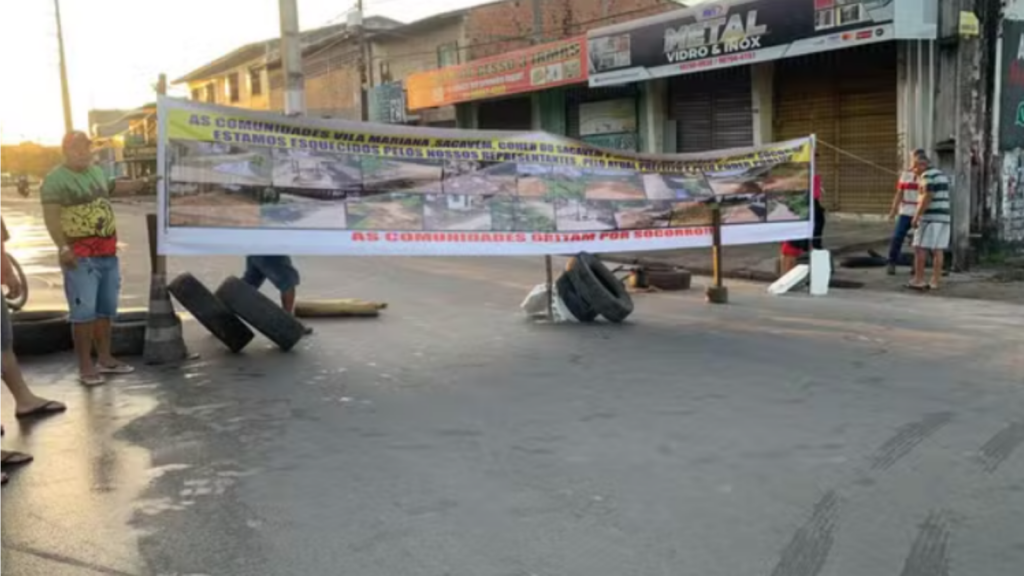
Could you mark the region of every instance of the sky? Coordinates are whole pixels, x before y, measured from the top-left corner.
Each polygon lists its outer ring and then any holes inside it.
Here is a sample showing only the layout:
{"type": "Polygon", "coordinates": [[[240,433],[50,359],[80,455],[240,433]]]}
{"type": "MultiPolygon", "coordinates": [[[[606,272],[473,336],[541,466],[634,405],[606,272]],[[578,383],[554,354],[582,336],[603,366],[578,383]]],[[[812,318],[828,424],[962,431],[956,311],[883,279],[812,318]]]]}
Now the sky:
{"type": "MultiPolygon", "coordinates": [[[[135,108],[155,99],[153,87],[160,72],[166,73],[170,81],[243,45],[279,35],[278,0],[60,0],[75,128],[87,129],[87,111],[96,108],[135,108]]],[[[52,0],[5,0],[0,3],[0,122],[0,142],[15,143],[28,140],[51,144],[60,142],[63,124],[54,5],[52,0]]],[[[406,23],[442,12],[482,4],[489,0],[365,0],[365,14],[386,16],[406,23]]],[[[342,21],[355,0],[297,0],[302,30],[342,21]]]]}

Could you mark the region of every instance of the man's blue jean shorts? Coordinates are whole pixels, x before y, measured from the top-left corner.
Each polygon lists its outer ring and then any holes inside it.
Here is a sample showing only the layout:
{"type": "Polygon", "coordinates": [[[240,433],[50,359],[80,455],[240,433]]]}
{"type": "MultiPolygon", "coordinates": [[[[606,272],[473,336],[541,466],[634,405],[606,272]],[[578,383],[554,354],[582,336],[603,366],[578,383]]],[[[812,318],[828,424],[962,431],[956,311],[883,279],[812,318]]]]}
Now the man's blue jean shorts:
{"type": "Polygon", "coordinates": [[[100,319],[113,319],[117,314],[121,278],[118,257],[114,256],[78,258],[76,267],[72,269],[64,268],[63,271],[65,292],[69,307],[70,321],[75,324],[88,323],[100,319]]]}
{"type": "Polygon", "coordinates": [[[293,264],[290,256],[248,256],[246,260],[246,269],[242,280],[257,289],[261,287],[264,282],[268,280],[282,293],[295,289],[300,283],[299,273],[293,264]]]}

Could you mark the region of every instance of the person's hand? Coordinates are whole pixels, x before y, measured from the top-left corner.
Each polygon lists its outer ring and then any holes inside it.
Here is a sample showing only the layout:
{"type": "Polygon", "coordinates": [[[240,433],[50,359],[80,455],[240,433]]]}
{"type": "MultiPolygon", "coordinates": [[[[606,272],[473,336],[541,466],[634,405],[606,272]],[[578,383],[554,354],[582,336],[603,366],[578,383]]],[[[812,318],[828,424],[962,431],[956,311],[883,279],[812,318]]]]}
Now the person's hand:
{"type": "Polygon", "coordinates": [[[23,287],[18,276],[11,274],[3,280],[3,284],[8,287],[8,298],[16,300],[21,296],[23,287]]]}
{"type": "Polygon", "coordinates": [[[920,216],[915,216],[912,221],[912,228],[917,228],[920,226],[920,222],[921,222],[920,216]]]}
{"type": "Polygon", "coordinates": [[[62,267],[69,269],[73,269],[77,268],[77,258],[73,251],[69,247],[65,246],[60,249],[59,254],[59,261],[62,267]]]}
{"type": "Polygon", "coordinates": [[[887,216],[887,220],[890,221],[894,221],[896,217],[896,212],[890,212],[887,216]]]}

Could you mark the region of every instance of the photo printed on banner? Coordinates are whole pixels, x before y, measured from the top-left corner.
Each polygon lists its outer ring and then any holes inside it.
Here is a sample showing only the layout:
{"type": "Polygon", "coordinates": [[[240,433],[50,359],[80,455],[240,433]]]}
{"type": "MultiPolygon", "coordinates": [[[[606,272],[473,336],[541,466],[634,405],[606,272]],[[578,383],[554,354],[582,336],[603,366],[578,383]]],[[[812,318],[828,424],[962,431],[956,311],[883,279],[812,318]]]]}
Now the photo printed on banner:
{"type": "Polygon", "coordinates": [[[347,217],[348,227],[353,230],[380,231],[418,231],[424,229],[424,194],[412,193],[381,193],[347,201],[347,217]]]}
{"type": "Polygon", "coordinates": [[[512,232],[551,232],[556,231],[555,204],[542,200],[526,198],[519,199],[515,198],[497,197],[491,201],[492,215],[492,227],[493,231],[512,232]]]}
{"type": "Polygon", "coordinates": [[[652,200],[709,200],[714,198],[714,192],[702,173],[681,174],[668,174],[643,174],[644,187],[648,198],[652,200]]]}
{"type": "Polygon", "coordinates": [[[362,157],[363,195],[404,193],[417,194],[440,194],[442,190],[442,178],[443,168],[441,160],[381,157],[368,155],[362,157]]]}
{"type": "Polygon", "coordinates": [[[200,183],[168,182],[167,189],[169,197],[168,222],[170,226],[205,228],[259,228],[263,223],[261,216],[261,205],[265,194],[271,187],[200,183]]]}
{"type": "Polygon", "coordinates": [[[627,170],[612,168],[585,168],[583,172],[584,194],[587,200],[615,200],[619,201],[636,200],[643,200],[647,198],[641,175],[635,170],[627,170]]]}
{"type": "Polygon", "coordinates": [[[622,230],[636,230],[666,228],[670,226],[673,214],[673,206],[671,202],[663,201],[631,201],[627,202],[614,202],[615,216],[617,227],[622,230]]]}
{"type": "Polygon", "coordinates": [[[260,147],[242,147],[230,144],[180,140],[172,140],[170,144],[172,161],[170,169],[169,180],[173,182],[212,183],[236,186],[271,186],[273,166],[271,149],[260,147]]]}
{"type": "Polygon", "coordinates": [[[443,195],[427,195],[425,203],[425,226],[427,230],[444,231],[491,231],[493,223],[491,205],[494,195],[456,194],[445,194],[443,195]]]}
{"type": "Polygon", "coordinates": [[[512,196],[516,195],[517,165],[513,162],[489,162],[473,160],[446,160],[443,165],[443,173],[442,190],[444,194],[465,195],[507,195],[512,196]]]}
{"type": "Polygon", "coordinates": [[[276,149],[274,153],[273,185],[278,188],[308,189],[338,191],[348,193],[361,192],[363,183],[361,156],[349,154],[292,149],[276,149]]]}
{"type": "Polygon", "coordinates": [[[550,200],[565,199],[583,199],[585,195],[585,184],[583,180],[583,169],[571,166],[523,163],[517,165],[518,175],[517,188],[519,197],[526,199],[546,199],[550,200]]]}
{"type": "Polygon", "coordinates": [[[607,201],[596,201],[573,199],[564,199],[555,201],[557,225],[557,230],[565,232],[586,231],[602,231],[613,230],[617,229],[616,218],[616,203],[607,201]]]}
{"type": "Polygon", "coordinates": [[[715,194],[715,199],[722,208],[722,223],[727,224],[743,224],[764,223],[766,219],[766,196],[763,186],[770,169],[766,165],[748,168],[708,173],[707,180],[715,194]]]}

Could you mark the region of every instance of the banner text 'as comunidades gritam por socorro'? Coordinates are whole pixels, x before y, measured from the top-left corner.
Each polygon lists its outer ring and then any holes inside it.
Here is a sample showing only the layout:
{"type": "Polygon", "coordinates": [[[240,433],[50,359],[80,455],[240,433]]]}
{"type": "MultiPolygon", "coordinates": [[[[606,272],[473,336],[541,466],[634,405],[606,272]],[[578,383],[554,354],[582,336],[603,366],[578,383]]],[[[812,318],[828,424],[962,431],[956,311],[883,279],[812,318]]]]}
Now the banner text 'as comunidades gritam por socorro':
{"type": "Polygon", "coordinates": [[[757,148],[681,155],[643,155],[601,149],[550,134],[424,128],[290,117],[163,98],[160,102],[160,251],[166,254],[423,255],[511,255],[652,250],[710,246],[713,206],[721,207],[725,244],[765,243],[809,237],[814,146],[812,137],[757,148]]]}

